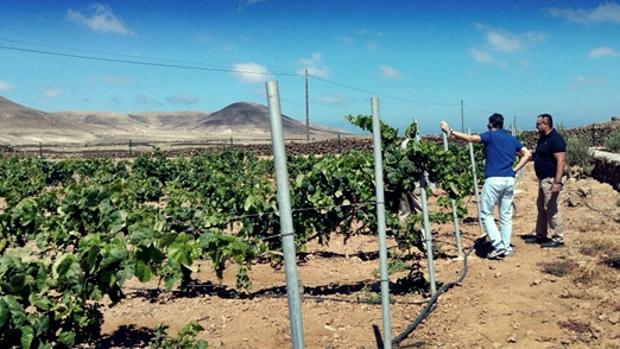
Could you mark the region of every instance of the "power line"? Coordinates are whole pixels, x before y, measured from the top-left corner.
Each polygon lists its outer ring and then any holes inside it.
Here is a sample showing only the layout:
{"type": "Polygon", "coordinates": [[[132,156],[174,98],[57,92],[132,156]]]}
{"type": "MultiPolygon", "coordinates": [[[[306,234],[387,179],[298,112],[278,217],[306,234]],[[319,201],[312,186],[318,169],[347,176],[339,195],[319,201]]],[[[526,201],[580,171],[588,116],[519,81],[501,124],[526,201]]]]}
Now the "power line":
{"type": "MultiPolygon", "coordinates": [[[[230,69],[228,68],[220,67],[197,62],[186,61],[160,58],[156,58],[144,56],[136,57],[135,55],[131,55],[94,50],[82,49],[56,45],[51,45],[43,43],[25,41],[0,38],[0,42],[2,41],[16,44],[33,45],[49,48],[56,49],[87,53],[121,57],[133,59],[140,59],[152,61],[156,61],[203,67],[215,69],[230,69]]],[[[302,75],[294,74],[278,72],[266,74],[260,71],[254,71],[258,74],[285,76],[294,76],[299,77],[302,75]]],[[[245,70],[238,70],[232,69],[233,72],[247,72],[252,71],[251,69],[245,70]]]]}
{"type": "Polygon", "coordinates": [[[83,59],[98,61],[131,64],[138,65],[181,69],[192,70],[211,71],[224,72],[243,73],[261,75],[269,75],[295,77],[301,77],[297,74],[271,72],[267,73],[263,71],[249,70],[243,70],[227,68],[207,67],[203,67],[192,65],[176,64],[149,62],[132,60],[111,58],[99,57],[66,53],[34,49],[30,49],[12,46],[0,45],[0,49],[33,53],[64,57],[83,59]]]}
{"type": "Polygon", "coordinates": [[[337,86],[349,89],[368,94],[385,98],[390,99],[411,103],[434,106],[445,106],[450,107],[460,105],[457,103],[449,103],[431,102],[411,99],[393,96],[379,93],[368,90],[363,89],[353,86],[345,84],[328,79],[312,75],[308,75],[311,77],[318,80],[337,86]]]}
{"type": "MultiPolygon", "coordinates": [[[[23,52],[49,55],[54,56],[90,60],[95,61],[130,64],[156,67],[219,72],[241,73],[261,75],[268,75],[288,77],[304,77],[297,73],[273,72],[269,72],[246,69],[236,69],[204,65],[199,63],[191,63],[167,59],[161,59],[145,57],[143,58],[151,61],[136,60],[134,56],[91,50],[87,50],[22,41],[6,39],[0,38],[0,41],[15,43],[19,44],[36,45],[53,48],[67,50],[128,58],[134,58],[130,59],[99,57],[92,55],[66,53],[57,51],[26,48],[7,45],[0,45],[0,49],[23,52]],[[152,61],[171,62],[169,63],[160,63],[152,61]]],[[[452,103],[432,102],[399,97],[376,92],[360,88],[328,79],[308,74],[308,77],[330,84],[344,88],[372,95],[403,102],[421,105],[433,106],[454,107],[460,105],[457,103],[452,103]]]]}

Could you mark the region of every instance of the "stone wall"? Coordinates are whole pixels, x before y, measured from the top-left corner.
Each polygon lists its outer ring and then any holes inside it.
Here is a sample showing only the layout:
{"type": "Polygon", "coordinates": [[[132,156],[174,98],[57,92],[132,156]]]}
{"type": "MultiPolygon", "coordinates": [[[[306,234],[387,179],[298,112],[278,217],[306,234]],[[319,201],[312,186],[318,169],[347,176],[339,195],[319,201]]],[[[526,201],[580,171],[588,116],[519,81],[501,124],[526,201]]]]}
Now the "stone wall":
{"type": "Polygon", "coordinates": [[[592,177],[601,182],[610,184],[615,190],[620,191],[620,154],[618,154],[594,150],[593,152],[594,166],[592,177]]]}

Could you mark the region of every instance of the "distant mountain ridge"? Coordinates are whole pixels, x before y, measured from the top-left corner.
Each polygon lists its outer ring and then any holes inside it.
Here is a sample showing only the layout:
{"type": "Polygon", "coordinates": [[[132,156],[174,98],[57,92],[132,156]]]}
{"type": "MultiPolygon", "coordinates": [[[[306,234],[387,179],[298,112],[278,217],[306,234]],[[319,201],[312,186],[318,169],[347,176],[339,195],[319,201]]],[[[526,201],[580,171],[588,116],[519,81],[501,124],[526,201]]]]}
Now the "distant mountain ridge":
{"type": "MultiPolygon", "coordinates": [[[[129,138],[148,140],[185,140],[235,136],[242,137],[270,135],[270,121],[268,108],[261,104],[245,102],[234,103],[212,113],[195,111],[126,113],[79,111],[66,111],[49,113],[24,106],[0,96],[0,127],[3,131],[0,135],[0,143],[17,144],[29,144],[34,142],[75,143],[125,139],[129,138]]],[[[283,115],[282,123],[285,134],[305,134],[305,124],[299,121],[283,115]]],[[[347,132],[318,125],[310,125],[310,134],[330,134],[347,132]]]]}

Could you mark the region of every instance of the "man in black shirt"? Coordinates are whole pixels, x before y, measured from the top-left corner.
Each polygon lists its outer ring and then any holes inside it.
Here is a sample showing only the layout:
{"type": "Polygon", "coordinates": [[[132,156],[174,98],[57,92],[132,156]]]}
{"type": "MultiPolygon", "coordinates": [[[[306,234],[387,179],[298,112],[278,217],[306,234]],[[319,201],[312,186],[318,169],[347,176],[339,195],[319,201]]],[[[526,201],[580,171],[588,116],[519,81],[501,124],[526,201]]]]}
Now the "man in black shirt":
{"type": "Polygon", "coordinates": [[[539,186],[537,202],[538,215],[536,225],[536,241],[540,243],[542,247],[552,248],[556,247],[560,247],[564,245],[563,224],[560,213],[561,195],[564,179],[564,169],[566,162],[566,144],[563,138],[553,127],[553,120],[551,115],[547,114],[542,114],[537,117],[536,124],[540,137],[539,137],[533,159],[536,174],[539,180],[539,186]],[[550,240],[548,237],[548,229],[550,233],[550,240]]]}

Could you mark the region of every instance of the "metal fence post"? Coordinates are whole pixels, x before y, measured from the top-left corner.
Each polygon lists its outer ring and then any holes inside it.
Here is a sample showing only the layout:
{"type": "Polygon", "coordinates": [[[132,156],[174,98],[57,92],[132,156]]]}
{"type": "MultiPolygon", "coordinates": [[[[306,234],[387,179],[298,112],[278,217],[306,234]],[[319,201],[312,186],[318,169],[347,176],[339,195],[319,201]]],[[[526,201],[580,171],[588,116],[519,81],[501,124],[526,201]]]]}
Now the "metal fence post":
{"type": "Polygon", "coordinates": [[[277,81],[267,81],[266,86],[271,124],[272,145],[274,158],[274,165],[276,174],[277,194],[277,198],[280,215],[281,234],[284,256],[285,272],[287,288],[288,306],[293,345],[294,349],[300,349],[304,348],[304,340],[299,285],[297,270],[295,244],[295,234],[293,228],[287,167],[283,135],[279,93],[277,81]]]}
{"type": "Polygon", "coordinates": [[[415,138],[415,141],[420,141],[421,139],[421,129],[420,124],[418,120],[419,119],[416,119],[414,120],[416,124],[417,130],[415,138]]]}
{"type": "Polygon", "coordinates": [[[132,149],[133,144],[131,139],[129,139],[128,147],[129,151],[129,154],[131,157],[133,152],[132,149]]]}
{"type": "Polygon", "coordinates": [[[373,126],[373,146],[375,165],[375,184],[376,200],[377,220],[379,244],[380,268],[380,278],[383,324],[383,341],[384,349],[391,349],[391,327],[390,308],[389,277],[387,263],[386,225],[385,220],[384,186],[383,175],[382,152],[379,103],[378,97],[371,97],[371,103],[373,126]]]}
{"type": "Polygon", "coordinates": [[[39,158],[42,159],[43,159],[43,155],[42,144],[43,143],[39,142],[39,158]]]}
{"type": "Polygon", "coordinates": [[[426,244],[426,251],[428,263],[429,279],[432,296],[436,293],[436,284],[434,266],[433,246],[432,242],[432,238],[427,199],[428,201],[426,190],[428,183],[428,174],[425,170],[423,177],[421,181],[421,197],[423,213],[423,221],[424,227],[423,231],[426,244]]]}
{"type": "MultiPolygon", "coordinates": [[[[477,169],[474,152],[473,145],[470,141],[468,145],[469,147],[470,159],[474,185],[474,191],[476,203],[477,213],[478,220],[482,236],[486,235],[482,222],[480,214],[480,201],[478,184],[477,173],[477,169]]],[[[468,134],[472,134],[469,128],[468,130],[468,134]]]]}
{"type": "MultiPolygon", "coordinates": [[[[451,203],[453,220],[453,224],[455,229],[455,233],[457,248],[457,254],[458,258],[462,258],[463,256],[461,237],[459,222],[457,208],[455,199],[451,199],[451,203]]],[[[445,152],[449,151],[448,140],[446,132],[442,132],[443,138],[443,144],[445,152]]]]}
{"type": "MultiPolygon", "coordinates": [[[[426,189],[429,182],[428,177],[428,173],[425,171],[422,178],[420,180],[422,209],[423,217],[423,230],[425,243],[425,247],[428,263],[429,281],[432,295],[436,293],[436,284],[434,266],[433,246],[428,207],[428,201],[426,189]]],[[[416,141],[420,141],[421,139],[420,133],[421,127],[417,119],[414,121],[416,122],[418,131],[416,137],[416,141]]]]}

